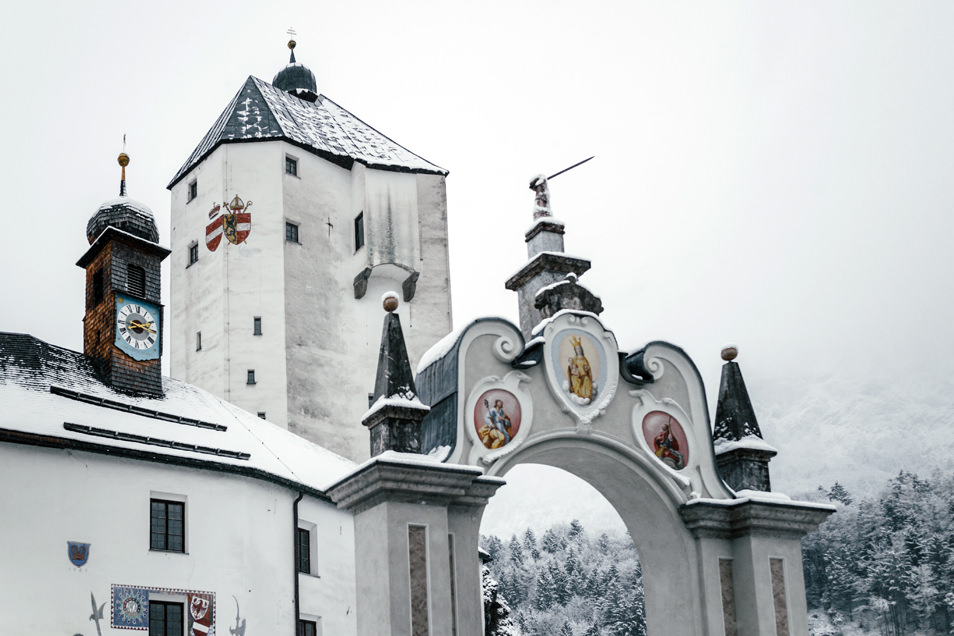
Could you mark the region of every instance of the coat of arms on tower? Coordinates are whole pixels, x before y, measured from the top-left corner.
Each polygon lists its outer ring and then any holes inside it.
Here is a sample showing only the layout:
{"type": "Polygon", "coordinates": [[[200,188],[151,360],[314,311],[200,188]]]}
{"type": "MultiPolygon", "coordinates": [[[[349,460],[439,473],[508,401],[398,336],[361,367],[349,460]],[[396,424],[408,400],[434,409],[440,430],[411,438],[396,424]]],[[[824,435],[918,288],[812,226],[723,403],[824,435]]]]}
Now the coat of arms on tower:
{"type": "MultiPolygon", "coordinates": [[[[215,217],[213,221],[206,226],[206,240],[208,249],[213,252],[218,248],[223,234],[230,243],[239,244],[245,241],[251,230],[251,215],[248,208],[252,205],[252,201],[244,202],[237,194],[230,203],[225,203],[224,206],[228,213],[215,217]]],[[[212,215],[219,209],[218,203],[213,209],[212,215]]]]}

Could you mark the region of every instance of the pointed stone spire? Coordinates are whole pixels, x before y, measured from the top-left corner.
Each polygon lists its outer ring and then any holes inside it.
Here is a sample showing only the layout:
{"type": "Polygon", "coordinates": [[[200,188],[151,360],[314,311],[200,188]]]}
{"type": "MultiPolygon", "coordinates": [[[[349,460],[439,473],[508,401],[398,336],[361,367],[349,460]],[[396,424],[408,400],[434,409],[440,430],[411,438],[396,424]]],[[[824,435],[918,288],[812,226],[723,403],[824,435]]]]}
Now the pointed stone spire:
{"type": "Polygon", "coordinates": [[[410,453],[421,453],[421,422],[430,410],[418,399],[399,317],[395,312],[398,306],[398,296],[391,291],[383,296],[383,306],[387,312],[384,323],[372,404],[361,423],[369,429],[371,436],[371,457],[376,456],[388,450],[410,453]]]}
{"type": "Polygon", "coordinates": [[[724,362],[716,412],[713,439],[718,467],[725,482],[735,490],[754,490],[767,492],[771,490],[768,462],[777,454],[776,450],[764,441],[739,366],[734,360],[739,352],[735,346],[727,346],[721,351],[724,362]]]}

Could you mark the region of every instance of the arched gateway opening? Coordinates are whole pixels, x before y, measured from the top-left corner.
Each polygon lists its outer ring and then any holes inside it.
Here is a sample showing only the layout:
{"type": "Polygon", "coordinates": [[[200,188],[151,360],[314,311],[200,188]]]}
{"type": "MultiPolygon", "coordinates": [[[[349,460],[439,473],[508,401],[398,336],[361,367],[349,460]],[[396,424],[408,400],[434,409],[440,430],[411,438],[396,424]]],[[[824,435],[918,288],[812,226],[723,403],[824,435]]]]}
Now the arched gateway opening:
{"type": "MultiPolygon", "coordinates": [[[[513,467],[537,464],[560,469],[583,480],[593,487],[616,511],[636,548],[642,568],[648,625],[661,625],[661,629],[649,633],[665,634],[671,613],[692,613],[691,605],[698,592],[694,587],[697,578],[693,564],[687,557],[692,548],[691,537],[687,537],[671,495],[640,468],[638,460],[628,455],[625,450],[609,447],[592,438],[581,440],[570,437],[556,437],[526,446],[495,467],[495,475],[505,478],[513,467]],[[641,474],[641,478],[634,479],[633,474],[641,474]]],[[[571,500],[563,503],[567,522],[574,514],[575,502],[571,500]]],[[[536,484],[535,491],[545,488],[536,484]]]]}

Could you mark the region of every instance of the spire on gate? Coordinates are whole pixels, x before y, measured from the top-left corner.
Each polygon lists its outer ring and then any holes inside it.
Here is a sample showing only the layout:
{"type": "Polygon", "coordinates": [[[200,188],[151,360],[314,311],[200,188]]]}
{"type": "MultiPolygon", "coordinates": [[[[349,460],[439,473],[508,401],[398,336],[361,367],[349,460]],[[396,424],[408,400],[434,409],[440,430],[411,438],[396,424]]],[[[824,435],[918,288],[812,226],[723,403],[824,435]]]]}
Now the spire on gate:
{"type": "Polygon", "coordinates": [[[418,400],[399,317],[395,312],[399,304],[397,294],[388,291],[382,299],[386,315],[382,334],[372,406],[362,419],[362,424],[369,428],[371,436],[371,457],[389,450],[412,453],[421,453],[421,423],[430,409],[418,400]]]}
{"type": "Polygon", "coordinates": [[[737,348],[730,345],[722,349],[723,367],[716,411],[713,441],[719,470],[726,484],[735,490],[751,490],[767,492],[771,490],[768,463],[778,452],[764,441],[738,364],[734,361],[738,354],[737,348]]]}

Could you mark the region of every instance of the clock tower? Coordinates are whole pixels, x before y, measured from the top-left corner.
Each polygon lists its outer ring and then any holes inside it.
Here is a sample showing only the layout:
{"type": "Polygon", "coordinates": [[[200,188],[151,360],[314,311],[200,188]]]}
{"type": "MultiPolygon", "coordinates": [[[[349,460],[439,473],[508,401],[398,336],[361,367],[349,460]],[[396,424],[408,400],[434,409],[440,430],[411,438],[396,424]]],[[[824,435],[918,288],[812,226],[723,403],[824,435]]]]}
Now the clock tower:
{"type": "Polygon", "coordinates": [[[76,264],[86,270],[86,310],[84,320],[84,353],[94,360],[104,382],[125,393],[158,397],[162,396],[161,366],[163,315],[163,307],[160,301],[160,264],[171,251],[158,245],[158,230],[151,210],[143,204],[128,197],[126,191],[125,170],[130,158],[123,152],[118,160],[123,170],[119,198],[104,202],[88,222],[86,235],[91,246],[76,264]]]}

